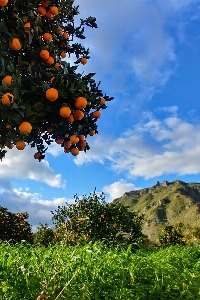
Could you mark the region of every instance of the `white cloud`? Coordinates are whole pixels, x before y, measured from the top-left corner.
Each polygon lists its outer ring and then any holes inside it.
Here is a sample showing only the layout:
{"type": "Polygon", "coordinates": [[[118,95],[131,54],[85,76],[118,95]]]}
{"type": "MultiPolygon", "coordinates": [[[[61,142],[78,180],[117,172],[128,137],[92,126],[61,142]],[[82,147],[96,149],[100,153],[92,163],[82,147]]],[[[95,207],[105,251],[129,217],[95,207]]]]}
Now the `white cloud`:
{"type": "Polygon", "coordinates": [[[89,152],[76,158],[75,163],[79,165],[90,162],[98,162],[103,164],[105,161],[110,164],[111,168],[118,173],[122,172],[131,178],[142,177],[146,179],[152,178],[166,174],[177,174],[181,175],[192,174],[198,174],[200,171],[199,157],[200,149],[200,124],[193,124],[180,118],[172,113],[173,115],[162,120],[156,119],[152,114],[144,113],[144,118],[141,117],[141,122],[137,124],[130,130],[126,132],[116,139],[107,138],[100,135],[95,138],[94,142],[91,141],[91,148],[89,152]]]}
{"type": "Polygon", "coordinates": [[[137,189],[134,184],[130,183],[128,183],[124,180],[122,179],[120,180],[115,182],[111,184],[106,186],[103,188],[103,192],[109,196],[108,200],[109,202],[114,200],[114,199],[118,198],[124,194],[126,192],[132,191],[137,189]]]}
{"type": "Polygon", "coordinates": [[[65,185],[65,183],[62,179],[61,174],[55,174],[53,170],[49,164],[46,160],[39,161],[34,159],[35,149],[32,149],[28,144],[22,152],[14,148],[6,153],[6,157],[0,163],[0,183],[3,179],[10,178],[21,178],[30,179],[43,182],[50,186],[55,187],[61,187],[65,185]]]}

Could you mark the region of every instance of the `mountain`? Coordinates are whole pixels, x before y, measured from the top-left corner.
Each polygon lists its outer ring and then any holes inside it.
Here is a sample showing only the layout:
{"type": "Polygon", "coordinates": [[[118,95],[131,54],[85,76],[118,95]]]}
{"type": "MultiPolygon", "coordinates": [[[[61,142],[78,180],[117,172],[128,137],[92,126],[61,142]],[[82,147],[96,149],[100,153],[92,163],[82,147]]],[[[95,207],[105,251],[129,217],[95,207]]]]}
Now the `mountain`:
{"type": "Polygon", "coordinates": [[[151,241],[158,241],[159,234],[165,222],[172,224],[183,223],[183,231],[186,236],[190,236],[191,229],[197,226],[200,227],[200,183],[186,183],[179,180],[175,180],[171,182],[163,181],[162,183],[158,182],[152,187],[127,192],[119,198],[112,201],[115,202],[119,202],[126,206],[129,206],[129,209],[133,211],[137,211],[139,215],[143,214],[144,218],[143,233],[147,235],[151,241]]]}

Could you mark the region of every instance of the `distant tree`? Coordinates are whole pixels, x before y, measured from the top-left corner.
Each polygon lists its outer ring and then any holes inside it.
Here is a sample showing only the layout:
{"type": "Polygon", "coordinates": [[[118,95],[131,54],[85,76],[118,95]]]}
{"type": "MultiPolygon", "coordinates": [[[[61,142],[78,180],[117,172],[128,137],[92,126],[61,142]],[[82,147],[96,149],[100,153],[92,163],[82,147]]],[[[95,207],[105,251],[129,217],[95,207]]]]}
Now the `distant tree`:
{"type": "Polygon", "coordinates": [[[67,244],[73,244],[94,241],[103,241],[108,244],[115,244],[119,243],[130,244],[138,244],[142,236],[142,217],[140,217],[134,212],[129,211],[128,208],[119,203],[106,203],[104,193],[97,194],[95,191],[88,196],[84,196],[80,198],[76,195],[74,204],[70,204],[66,203],[66,206],[59,207],[55,212],[52,212],[53,216],[52,219],[56,227],[57,235],[57,240],[64,242],[67,244]],[[125,232],[128,236],[128,238],[124,237],[125,232]]]}
{"type": "Polygon", "coordinates": [[[78,43],[78,39],[85,39],[84,32],[85,25],[96,29],[96,18],[90,16],[84,20],[80,19],[80,24],[76,26],[74,18],[79,14],[78,6],[73,6],[74,0],[6,0],[0,2],[0,78],[1,82],[0,89],[0,114],[1,118],[0,129],[0,159],[6,155],[6,146],[11,149],[15,146],[19,150],[23,150],[27,144],[38,149],[33,158],[40,160],[44,158],[48,146],[53,142],[60,144],[64,152],[76,155],[81,151],[89,150],[89,146],[86,141],[86,137],[98,133],[96,121],[102,116],[100,111],[107,108],[106,103],[113,99],[103,94],[93,78],[95,74],[91,73],[84,75],[76,71],[79,64],[85,65],[90,57],[89,50],[78,43]],[[75,65],[70,63],[68,58],[73,55],[75,65]]]}
{"type": "Polygon", "coordinates": [[[186,245],[186,239],[185,239],[181,229],[182,225],[182,224],[173,225],[165,224],[163,230],[162,228],[162,232],[159,237],[159,240],[162,246],[167,246],[179,244],[182,245],[186,245]]]}
{"type": "Polygon", "coordinates": [[[29,216],[28,213],[13,213],[9,212],[7,208],[2,208],[4,207],[0,206],[0,240],[4,241],[8,241],[11,240],[14,242],[20,242],[21,240],[25,240],[29,242],[32,242],[32,236],[31,227],[27,220],[29,216]]]}
{"type": "Polygon", "coordinates": [[[33,240],[35,245],[47,247],[48,246],[51,244],[53,244],[55,240],[55,236],[54,232],[50,227],[49,229],[48,224],[42,225],[41,222],[37,228],[37,230],[33,235],[33,240]]]}

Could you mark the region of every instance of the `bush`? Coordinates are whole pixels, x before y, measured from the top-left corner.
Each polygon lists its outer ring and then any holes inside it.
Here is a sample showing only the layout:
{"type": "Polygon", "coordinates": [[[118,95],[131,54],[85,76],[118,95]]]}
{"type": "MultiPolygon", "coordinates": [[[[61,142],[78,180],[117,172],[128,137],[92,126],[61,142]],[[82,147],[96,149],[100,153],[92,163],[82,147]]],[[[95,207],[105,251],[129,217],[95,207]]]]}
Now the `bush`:
{"type": "Polygon", "coordinates": [[[83,243],[91,241],[103,241],[107,244],[115,245],[119,243],[124,244],[138,244],[142,236],[142,217],[140,217],[134,212],[129,211],[128,208],[119,203],[106,203],[105,198],[103,193],[99,194],[95,191],[87,197],[85,195],[81,200],[76,194],[75,199],[75,204],[67,204],[66,206],[58,207],[58,211],[52,212],[53,215],[52,220],[56,226],[57,234],[57,240],[61,241],[64,243],[73,245],[79,243],[83,243]]]}
{"type": "Polygon", "coordinates": [[[182,235],[181,225],[173,225],[165,224],[163,230],[162,229],[162,233],[159,237],[159,240],[162,246],[168,246],[180,244],[181,245],[186,245],[186,238],[185,240],[183,233],[182,235]]]}
{"type": "Polygon", "coordinates": [[[37,246],[42,246],[46,247],[51,244],[54,244],[55,240],[55,235],[52,229],[48,227],[48,224],[42,225],[43,224],[39,224],[39,226],[37,228],[37,232],[33,234],[33,238],[34,244],[39,245],[37,246]]]}
{"type": "Polygon", "coordinates": [[[9,212],[7,208],[2,208],[4,207],[0,206],[0,240],[4,241],[8,241],[11,240],[14,242],[20,242],[21,240],[25,240],[29,242],[32,242],[32,238],[31,227],[27,220],[29,216],[28,213],[13,213],[9,212]]]}

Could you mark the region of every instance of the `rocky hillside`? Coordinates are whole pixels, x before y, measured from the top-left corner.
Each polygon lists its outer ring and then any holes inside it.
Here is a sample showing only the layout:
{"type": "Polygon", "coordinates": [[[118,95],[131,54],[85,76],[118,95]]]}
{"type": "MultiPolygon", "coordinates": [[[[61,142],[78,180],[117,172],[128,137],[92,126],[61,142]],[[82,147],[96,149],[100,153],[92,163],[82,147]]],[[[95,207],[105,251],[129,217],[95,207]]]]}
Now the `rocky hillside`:
{"type": "Polygon", "coordinates": [[[157,242],[159,234],[164,223],[176,224],[180,222],[184,223],[184,234],[189,235],[192,228],[196,226],[200,226],[200,183],[186,183],[179,180],[176,180],[172,182],[165,181],[161,183],[157,182],[153,187],[128,192],[114,200],[130,207],[131,210],[136,211],[140,214],[144,214],[145,219],[144,223],[143,232],[152,240],[157,242]]]}

